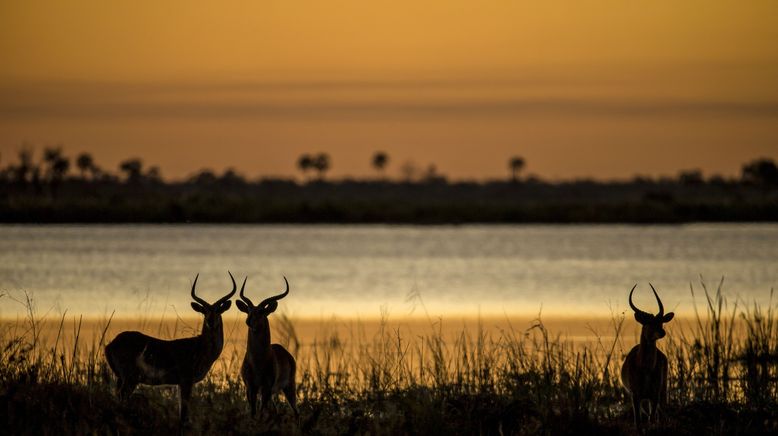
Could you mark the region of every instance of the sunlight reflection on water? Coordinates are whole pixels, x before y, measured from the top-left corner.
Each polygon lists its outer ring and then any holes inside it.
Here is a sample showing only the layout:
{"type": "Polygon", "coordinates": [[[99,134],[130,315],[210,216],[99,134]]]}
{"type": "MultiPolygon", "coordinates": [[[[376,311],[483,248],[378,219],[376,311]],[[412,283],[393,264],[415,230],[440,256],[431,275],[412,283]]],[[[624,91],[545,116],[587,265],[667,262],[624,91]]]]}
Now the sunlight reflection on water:
{"type": "Polygon", "coordinates": [[[698,288],[701,273],[714,291],[721,276],[726,276],[724,290],[732,302],[736,297],[766,303],[778,279],[778,225],[697,225],[675,226],[559,225],[504,226],[267,226],[208,225],[0,226],[0,293],[0,317],[21,315],[25,308],[17,302],[26,290],[34,296],[40,313],[48,311],[104,315],[116,310],[117,316],[128,317],[143,313],[189,314],[189,286],[199,271],[198,294],[211,301],[230,290],[227,268],[238,278],[248,275],[247,293],[256,300],[282,290],[284,274],[290,279],[291,293],[281,306],[286,313],[296,317],[358,316],[362,318],[379,317],[382,306],[394,316],[429,313],[433,317],[451,315],[537,314],[541,307],[544,315],[605,316],[626,309],[626,294],[634,283],[641,283],[635,298],[638,305],[650,310],[656,306],[647,284],[649,280],[658,288],[668,309],[691,314],[690,282],[698,288]],[[407,296],[419,294],[423,305],[407,296]]]}

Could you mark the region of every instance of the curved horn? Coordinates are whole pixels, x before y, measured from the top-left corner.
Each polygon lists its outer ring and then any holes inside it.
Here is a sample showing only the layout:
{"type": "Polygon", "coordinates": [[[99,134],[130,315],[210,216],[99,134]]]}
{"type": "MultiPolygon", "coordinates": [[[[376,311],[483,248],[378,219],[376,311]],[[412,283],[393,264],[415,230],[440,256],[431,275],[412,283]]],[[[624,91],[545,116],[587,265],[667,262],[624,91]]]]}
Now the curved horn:
{"type": "Polygon", "coordinates": [[[233,288],[232,287],[232,291],[225,296],[221,298],[216,302],[215,301],[214,306],[217,306],[222,303],[228,300],[236,293],[237,289],[237,285],[234,278],[232,274],[228,270],[228,273],[231,279],[233,288]]]}
{"type": "Polygon", "coordinates": [[[271,297],[267,298],[261,302],[258,306],[262,306],[272,301],[276,301],[279,300],[284,297],[289,293],[289,285],[288,281],[284,275],[283,279],[284,278],[286,286],[286,290],[282,293],[278,295],[271,297]]]}
{"type": "Polygon", "coordinates": [[[246,277],[241,287],[240,294],[239,294],[241,299],[247,304],[251,307],[255,307],[254,306],[250,299],[244,295],[244,291],[246,282],[247,281],[247,277],[246,277]]]}
{"type": "Polygon", "coordinates": [[[193,300],[194,300],[205,307],[209,307],[210,305],[204,300],[196,295],[195,292],[196,284],[199,276],[199,272],[196,276],[192,285],[191,292],[191,296],[193,300]]]}
{"type": "Polygon", "coordinates": [[[637,285],[636,283],[631,290],[630,292],[629,299],[629,304],[632,309],[635,313],[639,313],[647,315],[651,315],[639,309],[635,306],[632,300],[633,293],[637,285]]]}
{"type": "Polygon", "coordinates": [[[651,283],[649,283],[650,286],[656,298],[659,308],[659,312],[657,316],[661,318],[664,314],[664,308],[662,302],[655,289],[651,283]]]}

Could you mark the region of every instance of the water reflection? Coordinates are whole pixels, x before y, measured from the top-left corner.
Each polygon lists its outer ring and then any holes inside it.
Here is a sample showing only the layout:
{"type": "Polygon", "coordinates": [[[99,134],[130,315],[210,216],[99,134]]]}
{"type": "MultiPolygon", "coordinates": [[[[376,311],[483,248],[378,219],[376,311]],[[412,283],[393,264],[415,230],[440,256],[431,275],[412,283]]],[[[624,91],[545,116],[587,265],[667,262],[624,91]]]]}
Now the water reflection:
{"type": "Polygon", "coordinates": [[[114,311],[126,318],[142,313],[190,315],[188,290],[196,272],[201,274],[198,286],[205,299],[218,297],[230,288],[227,268],[237,276],[249,275],[247,288],[258,297],[281,291],[285,274],[293,287],[283,310],[295,317],[357,316],[364,319],[379,317],[382,307],[394,316],[415,315],[534,315],[540,310],[549,315],[603,316],[626,309],[626,292],[638,281],[635,303],[650,309],[655,303],[646,283],[650,280],[660,290],[669,310],[691,314],[690,282],[698,283],[700,273],[715,285],[721,276],[726,276],[725,289],[730,296],[765,302],[778,281],[778,225],[750,225],[729,224],[673,226],[551,225],[525,226],[246,226],[222,225],[0,226],[0,292],[0,315],[13,318],[25,309],[13,300],[27,291],[34,295],[40,310],[101,315],[114,311]]]}

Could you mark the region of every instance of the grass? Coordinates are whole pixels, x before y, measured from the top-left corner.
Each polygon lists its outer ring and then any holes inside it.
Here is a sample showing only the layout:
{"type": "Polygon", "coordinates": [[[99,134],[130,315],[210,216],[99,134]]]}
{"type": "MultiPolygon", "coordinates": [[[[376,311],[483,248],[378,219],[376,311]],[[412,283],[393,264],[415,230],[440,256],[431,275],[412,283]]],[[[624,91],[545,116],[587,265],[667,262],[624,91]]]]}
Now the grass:
{"type": "MultiPolygon", "coordinates": [[[[539,318],[528,329],[509,325],[498,331],[464,327],[452,335],[441,320],[429,320],[429,329],[422,335],[405,335],[383,316],[376,332],[369,332],[358,322],[348,329],[321,330],[312,342],[301,341],[291,320],[276,314],[273,336],[297,357],[300,418],[297,422],[283,400],[277,399],[279,413],[260,421],[249,418],[239,371],[244,344],[228,347],[205,380],[195,387],[190,431],[195,434],[250,434],[272,432],[299,434],[631,434],[632,418],[626,394],[618,379],[623,358],[635,340],[624,338],[625,326],[635,322],[620,315],[612,316],[612,336],[599,336],[593,343],[578,343],[554,336],[539,318]]],[[[52,341],[42,340],[42,321],[29,298],[27,318],[4,327],[0,344],[0,429],[11,434],[159,434],[177,431],[177,393],[175,387],[140,387],[127,403],[120,402],[113,392],[113,377],[105,363],[102,351],[113,319],[108,316],[88,339],[82,332],[83,320],[62,315],[52,341]]],[[[658,343],[670,359],[669,406],[662,420],[648,431],[654,434],[759,434],[778,431],[778,386],[777,382],[778,328],[772,304],[765,308],[740,302],[728,305],[719,285],[712,293],[702,282],[701,310],[687,327],[680,321],[667,325],[669,336],[658,343]]]]}

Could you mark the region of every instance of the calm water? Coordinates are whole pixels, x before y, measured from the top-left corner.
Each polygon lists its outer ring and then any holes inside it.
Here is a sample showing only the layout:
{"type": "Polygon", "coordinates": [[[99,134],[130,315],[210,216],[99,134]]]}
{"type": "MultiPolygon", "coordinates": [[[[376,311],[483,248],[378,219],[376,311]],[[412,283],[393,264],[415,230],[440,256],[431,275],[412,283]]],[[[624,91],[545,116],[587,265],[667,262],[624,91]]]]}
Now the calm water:
{"type": "Polygon", "coordinates": [[[32,294],[40,312],[98,315],[136,316],[140,313],[191,315],[189,289],[192,280],[199,271],[198,294],[211,301],[229,291],[228,268],[237,277],[249,276],[247,292],[255,301],[283,289],[283,274],[291,283],[291,293],[281,306],[289,315],[326,317],[330,315],[376,317],[384,310],[394,317],[425,312],[412,295],[419,295],[430,316],[536,314],[542,307],[543,315],[605,315],[626,309],[627,291],[639,281],[638,305],[650,311],[656,306],[647,284],[649,280],[658,288],[667,307],[690,314],[693,306],[688,284],[692,282],[697,290],[701,274],[714,290],[721,276],[726,276],[724,290],[732,301],[736,296],[748,301],[768,302],[771,287],[778,287],[778,225],[732,225],[644,226],[581,225],[396,227],[392,226],[202,226],[198,225],[42,226],[0,226],[0,293],[0,317],[20,316],[25,309],[17,302],[25,291],[32,294]]]}

